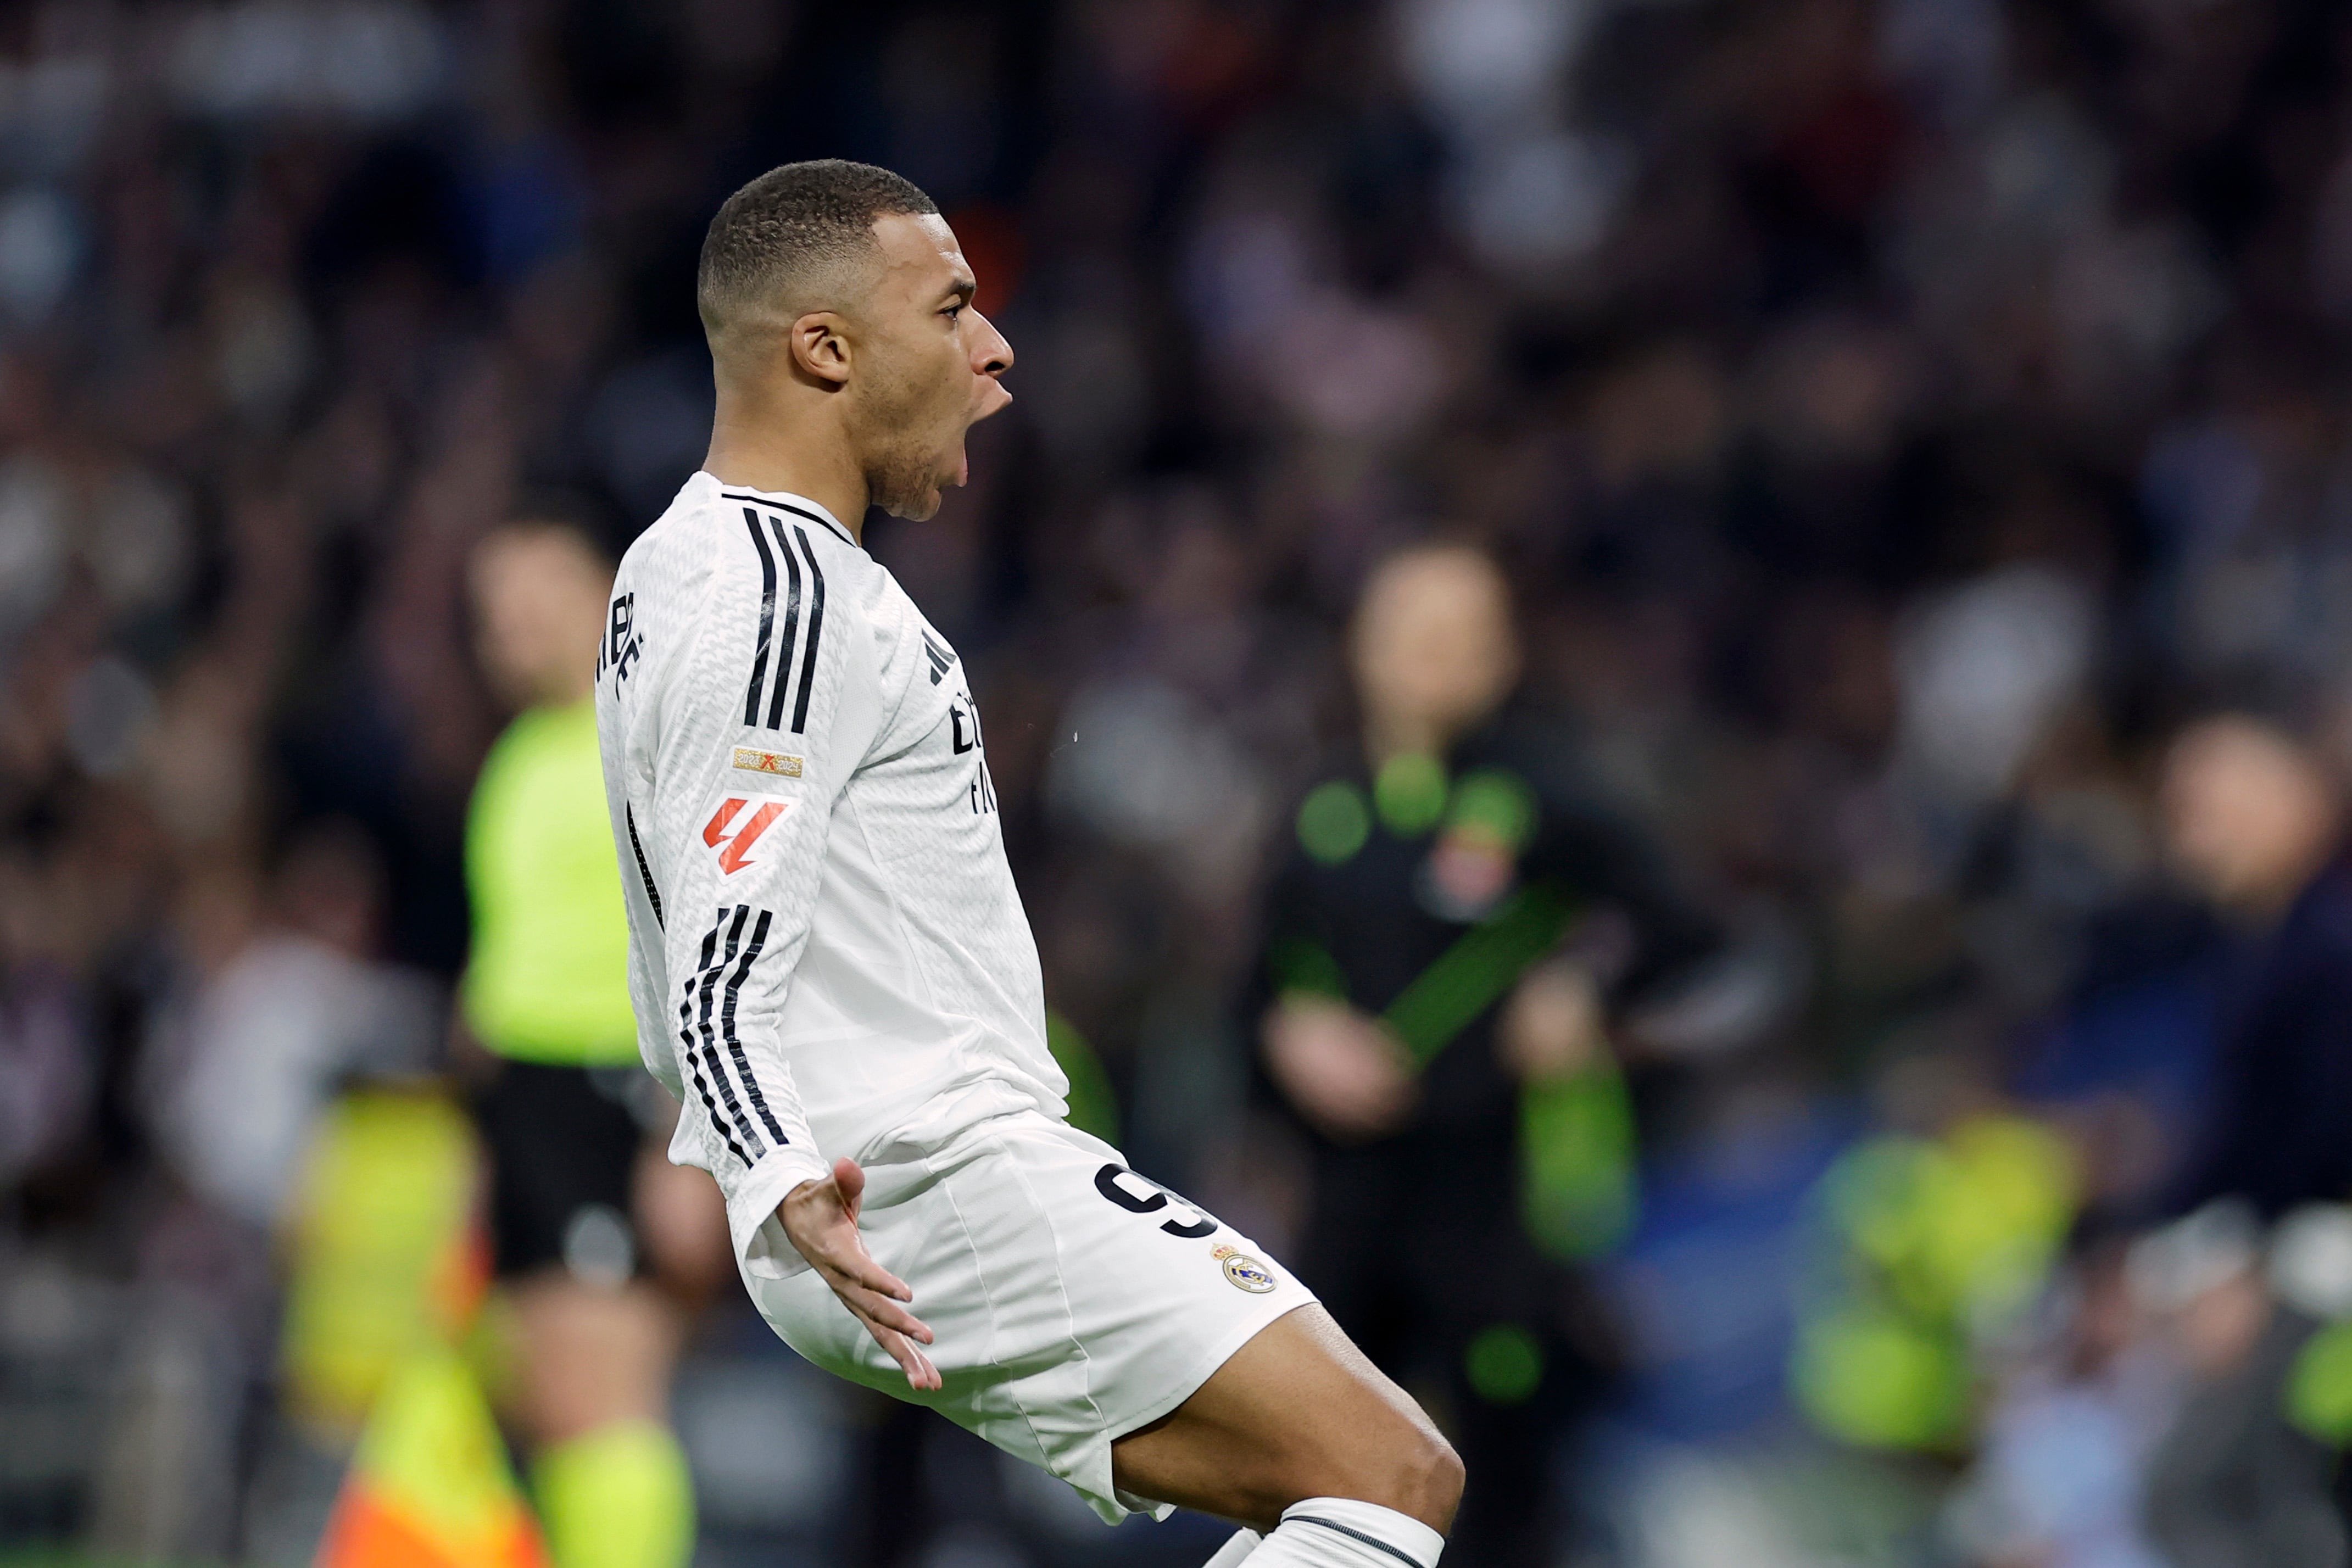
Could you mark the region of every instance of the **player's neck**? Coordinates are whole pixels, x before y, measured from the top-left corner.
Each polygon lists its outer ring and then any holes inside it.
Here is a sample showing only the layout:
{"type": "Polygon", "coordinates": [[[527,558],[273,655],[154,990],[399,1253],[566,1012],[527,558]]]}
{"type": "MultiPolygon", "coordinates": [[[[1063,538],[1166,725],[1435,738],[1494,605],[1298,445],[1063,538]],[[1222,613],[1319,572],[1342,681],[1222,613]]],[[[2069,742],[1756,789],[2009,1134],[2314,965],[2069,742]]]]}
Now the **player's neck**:
{"type": "Polygon", "coordinates": [[[1363,740],[1368,760],[1375,771],[1395,757],[1406,754],[1418,754],[1444,759],[1455,737],[1452,727],[1421,714],[1372,710],[1364,716],[1363,740]]]}
{"type": "Polygon", "coordinates": [[[703,468],[727,486],[800,496],[821,505],[860,542],[870,496],[863,470],[852,458],[847,443],[834,431],[781,424],[772,418],[753,418],[730,407],[730,400],[722,393],[703,468]]]}

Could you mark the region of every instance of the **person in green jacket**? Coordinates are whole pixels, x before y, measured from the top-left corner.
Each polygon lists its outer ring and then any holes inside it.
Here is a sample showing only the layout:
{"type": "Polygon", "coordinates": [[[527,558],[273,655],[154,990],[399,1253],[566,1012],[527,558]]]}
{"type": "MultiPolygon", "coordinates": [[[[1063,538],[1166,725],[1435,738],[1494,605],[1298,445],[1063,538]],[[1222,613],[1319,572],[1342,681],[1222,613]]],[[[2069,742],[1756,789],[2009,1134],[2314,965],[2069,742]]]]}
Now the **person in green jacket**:
{"type": "Polygon", "coordinates": [[[469,576],[482,673],[516,716],[487,756],[470,804],[465,841],[473,939],[458,999],[465,1026],[492,1061],[474,1105],[489,1164],[491,1254],[513,1311],[511,1414],[533,1451],[533,1489],[557,1568],[681,1568],[691,1554],[695,1519],[686,1459],[666,1421],[669,1380],[691,1301],[727,1271],[726,1226],[717,1190],[704,1172],[671,1166],[662,1153],[676,1110],[640,1064],[628,982],[627,934],[599,758],[592,680],[614,567],[582,534],[562,524],[526,520],[494,530],[473,551],[469,576]]]}

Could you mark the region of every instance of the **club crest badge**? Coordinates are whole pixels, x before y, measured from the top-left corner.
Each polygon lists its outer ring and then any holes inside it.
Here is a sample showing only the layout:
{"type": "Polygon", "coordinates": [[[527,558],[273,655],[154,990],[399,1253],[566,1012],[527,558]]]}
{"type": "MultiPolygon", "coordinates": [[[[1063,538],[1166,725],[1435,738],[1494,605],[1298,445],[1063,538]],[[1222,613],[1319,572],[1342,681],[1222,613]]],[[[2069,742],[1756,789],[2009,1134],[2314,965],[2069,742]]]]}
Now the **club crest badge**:
{"type": "Polygon", "coordinates": [[[1277,1282],[1267,1265],[1229,1246],[1221,1246],[1213,1250],[1213,1257],[1219,1261],[1229,1282],[1246,1292],[1261,1294],[1273,1291],[1277,1282]]]}

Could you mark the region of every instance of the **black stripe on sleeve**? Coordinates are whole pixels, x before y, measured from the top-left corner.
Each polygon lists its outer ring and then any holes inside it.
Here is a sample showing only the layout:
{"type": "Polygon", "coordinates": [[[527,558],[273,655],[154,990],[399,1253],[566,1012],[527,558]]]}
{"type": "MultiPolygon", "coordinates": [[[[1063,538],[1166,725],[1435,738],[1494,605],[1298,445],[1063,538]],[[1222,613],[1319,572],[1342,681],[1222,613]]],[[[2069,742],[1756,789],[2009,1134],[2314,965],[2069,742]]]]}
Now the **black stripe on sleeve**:
{"type": "MultiPolygon", "coordinates": [[[[684,1057],[690,1078],[709,1115],[712,1127],[719,1132],[729,1148],[748,1169],[753,1162],[729,1128],[702,1071],[692,1028],[692,1004],[697,977],[689,976],[686,981],[679,1010],[680,1022],[679,1038],[684,1049],[684,1057]]],[[[719,925],[715,925],[705,939],[703,949],[705,965],[713,950],[719,925]]]]}
{"type": "Polygon", "coordinates": [[[1283,1516],[1283,1522],[1314,1525],[1346,1536],[1393,1557],[1413,1568],[1426,1568],[1419,1560],[1399,1547],[1341,1523],[1314,1516],[1286,1514],[1283,1516]]]}
{"type": "Polygon", "coordinates": [[[789,669],[796,640],[802,599],[802,576],[799,564],[783,532],[783,526],[779,518],[770,518],[788,576],[785,623],[778,654],[777,676],[766,720],[766,728],[780,728],[788,685],[789,669]]]}
{"type": "MultiPolygon", "coordinates": [[[[755,655],[747,693],[743,723],[748,727],[758,723],[759,705],[767,669],[773,622],[777,580],[776,565],[757,515],[747,507],[742,515],[761,563],[762,589],[755,655]]],[[[777,678],[780,696],[784,673],[780,666],[777,678]]]]}
{"type": "Polygon", "coordinates": [[[752,1107],[778,1146],[789,1143],[778,1122],[765,1103],[764,1095],[750,1066],[748,1057],[737,1032],[736,1019],[740,990],[762,949],[771,926],[772,912],[761,910],[738,965],[727,982],[721,1011],[722,1032],[737,1071],[752,1107]]]}
{"type": "Polygon", "coordinates": [[[813,589],[809,627],[792,729],[794,734],[803,733],[817,656],[825,598],[825,585],[823,573],[803,529],[795,527],[793,530],[811,571],[813,589]]]}
{"type": "Polygon", "coordinates": [[[633,807],[625,804],[625,819],[630,844],[644,888],[659,927],[666,927],[662,900],[650,871],[634,820],[633,807]]]}
{"type": "MultiPolygon", "coordinates": [[[[719,1095],[745,1145],[752,1150],[755,1160],[766,1153],[725,1071],[713,1026],[713,1013],[719,974],[735,959],[750,912],[747,905],[736,905],[723,956],[713,961],[717,925],[706,940],[699,974],[699,1014],[697,1023],[706,1058],[718,1082],[719,1095]]],[[[719,922],[725,925],[729,912],[722,906],[719,913],[719,922]]]]}

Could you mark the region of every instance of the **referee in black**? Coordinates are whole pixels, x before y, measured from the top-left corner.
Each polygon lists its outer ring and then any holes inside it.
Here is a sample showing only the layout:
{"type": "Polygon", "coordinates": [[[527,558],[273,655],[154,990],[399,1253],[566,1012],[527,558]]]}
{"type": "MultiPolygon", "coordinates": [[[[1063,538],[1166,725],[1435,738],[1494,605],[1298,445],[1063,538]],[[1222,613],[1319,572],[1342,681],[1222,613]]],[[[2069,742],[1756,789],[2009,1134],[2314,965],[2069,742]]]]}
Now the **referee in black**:
{"type": "Polygon", "coordinates": [[[1631,1115],[1603,1023],[1634,1033],[1645,1004],[1671,1035],[1672,998],[1708,988],[1718,933],[1679,894],[1656,842],[1593,788],[1565,728],[1511,703],[1521,664],[1506,581],[1490,557],[1446,544],[1400,552],[1373,573],[1353,621],[1349,650],[1360,731],[1300,804],[1296,839],[1270,889],[1263,925],[1265,955],[1249,1004],[1264,1091],[1298,1125],[1314,1155],[1311,1214],[1297,1255],[1298,1271],[1368,1354],[1407,1385],[1441,1390],[1471,1479],[1450,1549],[1464,1561],[1498,1568],[1546,1563],[1559,1522],[1549,1511],[1550,1469],[1567,1424],[1591,1401],[1598,1373],[1575,1260],[1614,1241],[1631,1218],[1631,1115]]]}

